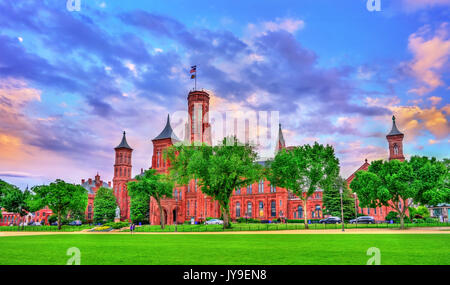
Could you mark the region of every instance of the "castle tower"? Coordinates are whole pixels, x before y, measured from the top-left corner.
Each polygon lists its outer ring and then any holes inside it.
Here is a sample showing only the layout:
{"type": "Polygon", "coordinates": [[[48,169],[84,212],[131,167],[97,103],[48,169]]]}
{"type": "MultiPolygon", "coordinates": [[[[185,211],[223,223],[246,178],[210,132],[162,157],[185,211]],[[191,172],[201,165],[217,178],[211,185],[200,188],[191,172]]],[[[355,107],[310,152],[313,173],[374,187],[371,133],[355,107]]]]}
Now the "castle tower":
{"type": "Polygon", "coordinates": [[[190,91],[188,97],[188,102],[189,124],[187,129],[188,131],[188,137],[190,137],[190,142],[204,142],[211,145],[211,133],[209,121],[209,101],[210,97],[208,93],[204,91],[190,91]]]}
{"type": "Polygon", "coordinates": [[[152,140],[153,145],[152,168],[160,172],[167,172],[169,165],[167,159],[164,159],[164,150],[175,143],[180,141],[175,134],[172,128],[170,122],[170,118],[168,114],[166,124],[164,128],[160,134],[152,140]]]}
{"type": "Polygon", "coordinates": [[[395,116],[392,117],[393,123],[392,128],[390,132],[386,137],[389,145],[389,160],[396,159],[402,161],[406,160],[403,154],[403,142],[404,134],[399,131],[396,125],[396,120],[395,116]]]}
{"type": "Polygon", "coordinates": [[[119,206],[122,220],[130,218],[129,207],[130,200],[127,192],[126,183],[131,180],[132,164],[131,162],[133,149],[129,146],[126,139],[126,134],[124,130],[122,140],[120,144],[115,148],[115,157],[114,172],[113,185],[114,193],[117,199],[117,202],[119,206]]]}

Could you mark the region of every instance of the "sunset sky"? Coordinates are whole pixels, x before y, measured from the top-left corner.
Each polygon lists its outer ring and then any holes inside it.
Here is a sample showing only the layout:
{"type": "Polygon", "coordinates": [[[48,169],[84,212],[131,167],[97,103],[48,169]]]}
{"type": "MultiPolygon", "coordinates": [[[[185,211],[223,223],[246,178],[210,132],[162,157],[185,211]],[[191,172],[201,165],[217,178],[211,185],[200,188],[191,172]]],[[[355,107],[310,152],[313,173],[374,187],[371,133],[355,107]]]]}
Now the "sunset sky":
{"type": "Polygon", "coordinates": [[[187,109],[186,97],[193,84],[189,76],[189,66],[196,64],[198,69],[198,87],[210,90],[212,96],[211,109],[225,111],[229,109],[265,111],[279,111],[287,146],[317,142],[334,146],[341,165],[341,174],[345,179],[362,164],[365,160],[386,159],[388,155],[386,137],[392,125],[391,115],[396,115],[398,128],[405,134],[404,151],[407,158],[414,154],[449,158],[450,132],[450,0],[381,0],[381,11],[368,12],[365,0],[324,0],[162,1],[81,0],[81,11],[67,11],[65,0],[53,1],[18,1],[0,0],[0,178],[23,188],[52,181],[57,178],[77,183],[98,173],[106,181],[112,180],[114,149],[120,142],[123,130],[127,131],[128,142],[133,149],[133,174],[151,166],[152,140],[163,129],[167,114],[187,109]]]}

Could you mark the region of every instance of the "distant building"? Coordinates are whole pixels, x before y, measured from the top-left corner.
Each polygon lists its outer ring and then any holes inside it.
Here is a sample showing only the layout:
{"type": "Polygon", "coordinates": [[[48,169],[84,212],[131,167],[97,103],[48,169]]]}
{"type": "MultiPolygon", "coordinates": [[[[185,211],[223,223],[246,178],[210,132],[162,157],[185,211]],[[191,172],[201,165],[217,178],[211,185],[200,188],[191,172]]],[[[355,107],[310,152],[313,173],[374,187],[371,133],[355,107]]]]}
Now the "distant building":
{"type": "Polygon", "coordinates": [[[450,212],[450,204],[442,203],[435,206],[428,206],[428,208],[430,211],[430,216],[433,218],[437,218],[442,222],[449,222],[450,212]]]}
{"type": "Polygon", "coordinates": [[[99,176],[98,172],[94,179],[90,178],[86,180],[84,179],[81,180],[81,186],[85,188],[88,192],[88,202],[87,207],[85,213],[86,220],[89,222],[93,222],[94,206],[94,202],[95,196],[97,191],[100,187],[111,188],[111,182],[105,182],[100,179],[100,174],[99,176]]]}

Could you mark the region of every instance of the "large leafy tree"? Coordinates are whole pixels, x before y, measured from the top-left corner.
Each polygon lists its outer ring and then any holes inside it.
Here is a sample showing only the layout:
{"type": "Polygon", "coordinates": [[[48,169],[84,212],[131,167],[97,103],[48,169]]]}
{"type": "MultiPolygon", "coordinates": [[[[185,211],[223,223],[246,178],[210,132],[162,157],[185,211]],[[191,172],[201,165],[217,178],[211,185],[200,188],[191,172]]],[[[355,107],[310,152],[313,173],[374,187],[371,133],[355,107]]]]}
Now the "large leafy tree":
{"type": "Polygon", "coordinates": [[[341,217],[341,208],[340,189],[344,190],[342,196],[343,205],[344,219],[347,220],[355,216],[355,203],[351,190],[347,187],[347,183],[342,177],[338,176],[333,182],[330,187],[323,192],[323,201],[324,211],[329,215],[341,217]]]}
{"type": "Polygon", "coordinates": [[[404,229],[404,221],[408,208],[414,203],[425,205],[428,204],[436,204],[444,202],[448,199],[450,190],[445,186],[445,177],[448,170],[445,164],[433,158],[423,157],[413,157],[408,161],[401,162],[397,160],[385,161],[375,161],[369,166],[368,171],[358,171],[354,179],[350,185],[350,188],[357,193],[359,201],[362,207],[374,207],[388,206],[398,213],[402,229],[404,229]]]}
{"type": "Polygon", "coordinates": [[[204,144],[197,146],[193,144],[189,146],[181,145],[177,146],[173,146],[167,150],[167,154],[171,163],[170,170],[170,177],[180,185],[186,185],[192,179],[198,179],[198,184],[202,192],[218,202],[223,216],[224,224],[224,228],[229,228],[230,224],[229,220],[230,214],[229,206],[230,202],[230,198],[234,190],[249,185],[260,179],[262,175],[262,166],[256,162],[257,158],[257,154],[254,147],[248,144],[241,143],[234,137],[223,138],[221,143],[215,146],[211,146],[204,144]]]}
{"type": "Polygon", "coordinates": [[[150,196],[146,195],[139,195],[135,196],[132,196],[131,200],[130,211],[131,220],[133,223],[137,223],[141,222],[144,223],[148,223],[149,221],[149,212],[150,196]]]}
{"type": "Polygon", "coordinates": [[[153,197],[158,205],[160,213],[160,218],[161,228],[164,229],[165,227],[165,220],[162,206],[161,205],[161,199],[166,198],[171,198],[174,186],[173,182],[164,174],[159,174],[155,169],[151,169],[144,172],[144,173],[135,177],[136,181],[132,181],[127,183],[128,192],[132,200],[140,199],[142,196],[153,197]]]}
{"type": "Polygon", "coordinates": [[[35,193],[32,200],[33,208],[37,210],[47,206],[58,216],[58,229],[61,229],[61,218],[72,212],[76,213],[86,209],[88,198],[88,194],[86,189],[79,185],[71,184],[59,179],[47,185],[34,186],[31,190],[35,193]]]}
{"type": "Polygon", "coordinates": [[[291,191],[303,201],[305,217],[304,221],[306,229],[308,226],[307,220],[308,218],[307,199],[311,196],[320,188],[328,192],[339,173],[339,161],[336,157],[332,146],[324,146],[316,142],[314,145],[306,145],[300,146],[287,150],[283,149],[277,153],[274,159],[268,163],[267,173],[267,177],[271,184],[277,186],[285,188],[291,191]]]}
{"type": "Polygon", "coordinates": [[[21,219],[30,211],[30,205],[29,201],[31,194],[29,190],[21,191],[19,188],[4,181],[0,180],[0,209],[3,208],[9,212],[18,213],[21,219]]]}
{"type": "Polygon", "coordinates": [[[112,189],[104,187],[100,187],[97,191],[94,200],[94,216],[93,218],[95,223],[111,222],[114,221],[116,208],[117,208],[116,198],[115,197],[112,189]]]}

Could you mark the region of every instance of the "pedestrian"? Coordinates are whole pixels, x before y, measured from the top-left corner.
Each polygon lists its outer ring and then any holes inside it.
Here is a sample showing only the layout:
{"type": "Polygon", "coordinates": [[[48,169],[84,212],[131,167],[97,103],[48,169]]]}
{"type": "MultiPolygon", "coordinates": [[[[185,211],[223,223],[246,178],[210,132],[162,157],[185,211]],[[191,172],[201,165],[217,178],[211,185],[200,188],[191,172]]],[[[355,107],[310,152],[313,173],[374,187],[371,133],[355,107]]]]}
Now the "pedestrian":
{"type": "Polygon", "coordinates": [[[134,225],[132,222],[130,225],[130,230],[131,236],[133,234],[134,226],[134,225]]]}

